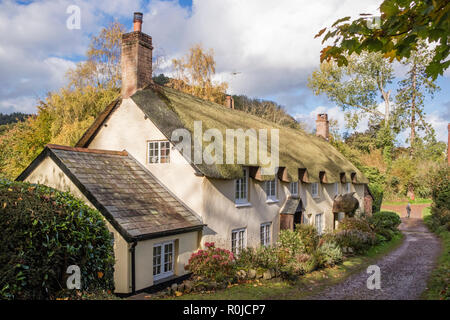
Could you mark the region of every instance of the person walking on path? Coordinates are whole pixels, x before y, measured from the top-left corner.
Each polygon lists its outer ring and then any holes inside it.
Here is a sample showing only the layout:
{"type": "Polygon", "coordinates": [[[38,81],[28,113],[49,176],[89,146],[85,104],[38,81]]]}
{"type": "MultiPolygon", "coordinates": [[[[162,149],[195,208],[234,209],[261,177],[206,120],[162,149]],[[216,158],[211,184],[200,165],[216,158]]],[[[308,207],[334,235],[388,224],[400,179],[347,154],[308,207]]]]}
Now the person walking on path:
{"type": "Polygon", "coordinates": [[[411,208],[410,202],[408,202],[406,208],[407,214],[407,218],[410,218],[411,208]]]}

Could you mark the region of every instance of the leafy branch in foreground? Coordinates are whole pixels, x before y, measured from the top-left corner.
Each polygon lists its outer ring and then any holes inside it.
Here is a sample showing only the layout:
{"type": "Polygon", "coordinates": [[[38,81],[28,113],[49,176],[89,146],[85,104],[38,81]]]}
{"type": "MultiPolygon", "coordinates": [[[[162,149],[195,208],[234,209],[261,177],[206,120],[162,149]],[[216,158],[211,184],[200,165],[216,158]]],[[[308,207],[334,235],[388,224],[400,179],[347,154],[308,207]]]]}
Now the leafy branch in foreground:
{"type": "Polygon", "coordinates": [[[330,40],[334,40],[332,44],[322,49],[320,58],[321,62],[333,59],[341,66],[348,63],[346,56],[355,53],[359,54],[364,51],[375,52],[380,52],[392,60],[396,59],[400,61],[404,58],[410,58],[412,52],[416,50],[420,39],[436,46],[432,59],[426,66],[426,74],[434,79],[448,68],[450,64],[450,60],[447,59],[450,51],[448,41],[450,33],[450,2],[446,0],[422,0],[418,1],[402,0],[384,0],[380,6],[381,16],[377,25],[375,16],[368,14],[361,14],[359,19],[350,22],[351,17],[345,17],[338,20],[329,28],[322,29],[315,37],[320,37],[324,35],[322,40],[323,44],[330,40]]]}

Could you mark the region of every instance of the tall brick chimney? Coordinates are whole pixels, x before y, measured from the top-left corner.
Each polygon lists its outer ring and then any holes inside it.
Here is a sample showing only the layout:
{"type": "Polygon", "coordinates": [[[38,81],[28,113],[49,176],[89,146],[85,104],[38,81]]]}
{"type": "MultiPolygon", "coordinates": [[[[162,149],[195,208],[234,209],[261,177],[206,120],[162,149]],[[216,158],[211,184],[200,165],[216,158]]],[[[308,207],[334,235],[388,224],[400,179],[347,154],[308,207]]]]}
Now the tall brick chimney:
{"type": "Polygon", "coordinates": [[[329,139],[329,126],[328,115],[324,113],[325,114],[319,114],[317,115],[316,124],[316,136],[318,136],[322,137],[328,141],[329,139]]]}
{"type": "Polygon", "coordinates": [[[122,35],[122,50],[121,57],[122,79],[122,90],[121,92],[122,98],[127,98],[133,94],[138,90],[143,88],[152,82],[152,38],[148,35],[141,32],[143,14],[139,12],[135,12],[133,21],[134,31],[122,35]]]}

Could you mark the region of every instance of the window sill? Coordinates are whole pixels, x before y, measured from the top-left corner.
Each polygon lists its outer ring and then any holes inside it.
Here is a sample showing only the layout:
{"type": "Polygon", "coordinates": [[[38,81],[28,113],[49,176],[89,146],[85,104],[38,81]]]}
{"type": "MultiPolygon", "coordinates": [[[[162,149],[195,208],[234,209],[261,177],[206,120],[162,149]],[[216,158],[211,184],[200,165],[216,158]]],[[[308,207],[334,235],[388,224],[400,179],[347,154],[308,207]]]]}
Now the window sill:
{"type": "Polygon", "coordinates": [[[277,203],[280,201],[277,199],[269,199],[265,201],[267,202],[265,203],[270,204],[277,203]]]}
{"type": "Polygon", "coordinates": [[[238,208],[247,207],[251,207],[252,205],[252,204],[248,202],[246,203],[235,203],[235,207],[238,208]]]}

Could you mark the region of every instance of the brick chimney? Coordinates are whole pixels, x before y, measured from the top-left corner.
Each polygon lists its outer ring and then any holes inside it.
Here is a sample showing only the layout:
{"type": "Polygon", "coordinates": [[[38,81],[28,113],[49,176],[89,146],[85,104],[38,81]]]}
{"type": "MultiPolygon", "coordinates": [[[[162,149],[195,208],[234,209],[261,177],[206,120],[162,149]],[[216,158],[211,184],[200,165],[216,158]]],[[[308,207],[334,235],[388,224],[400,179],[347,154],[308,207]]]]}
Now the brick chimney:
{"type": "Polygon", "coordinates": [[[317,115],[316,124],[316,136],[318,136],[322,137],[328,141],[329,139],[329,126],[328,115],[326,114],[319,114],[317,115]]]}
{"type": "Polygon", "coordinates": [[[226,95],[226,101],[225,106],[231,109],[234,109],[234,100],[231,95],[226,95]]]}
{"type": "Polygon", "coordinates": [[[145,87],[152,82],[152,38],[148,35],[141,32],[141,28],[143,19],[143,14],[139,12],[135,12],[133,21],[134,31],[122,35],[122,50],[121,57],[122,79],[122,90],[121,92],[122,98],[127,98],[136,92],[136,91],[145,87]]]}

